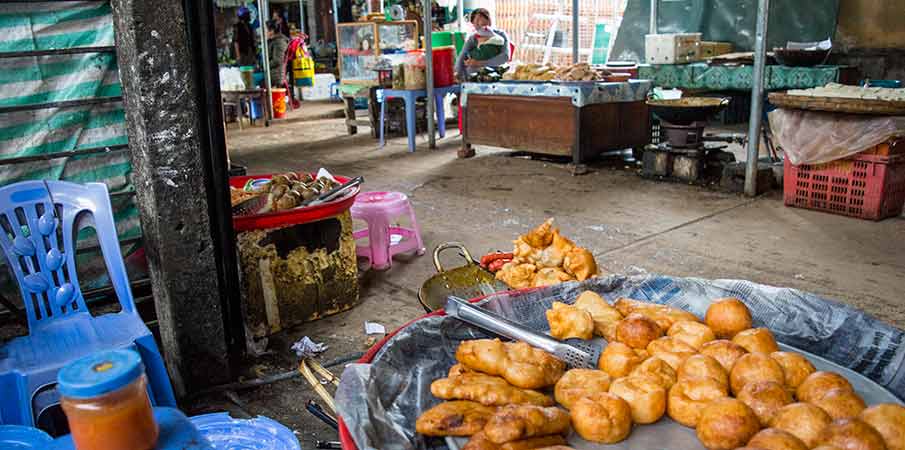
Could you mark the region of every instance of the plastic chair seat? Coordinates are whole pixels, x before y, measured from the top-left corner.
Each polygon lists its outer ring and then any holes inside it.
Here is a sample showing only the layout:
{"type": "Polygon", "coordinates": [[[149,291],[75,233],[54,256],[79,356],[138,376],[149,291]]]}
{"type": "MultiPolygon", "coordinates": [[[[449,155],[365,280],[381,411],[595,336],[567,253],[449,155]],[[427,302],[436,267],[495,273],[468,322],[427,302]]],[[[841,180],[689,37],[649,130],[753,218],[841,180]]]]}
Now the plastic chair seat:
{"type": "Polygon", "coordinates": [[[358,195],[351,209],[352,218],[367,222],[367,229],[353,231],[353,238],[357,240],[368,237],[369,242],[367,246],[356,245],[356,255],[369,259],[370,266],[378,270],[388,269],[392,264],[392,256],[413,251],[419,256],[424,254],[425,250],[413,209],[406,195],[398,192],[366,192],[358,195]],[[393,225],[393,221],[400,217],[408,217],[411,223],[410,227],[404,227],[393,225]]]}
{"type": "MultiPolygon", "coordinates": [[[[380,124],[379,137],[380,147],[385,146],[385,120],[387,100],[391,98],[402,98],[405,104],[406,124],[406,130],[409,152],[415,152],[415,138],[416,132],[415,103],[418,98],[427,97],[427,89],[412,90],[380,89],[377,94],[377,98],[381,105],[380,114],[380,124]]],[[[445,87],[434,88],[434,98],[437,120],[437,131],[441,139],[445,136],[445,113],[443,100],[447,94],[453,93],[458,94],[462,90],[459,84],[445,87]]]]}

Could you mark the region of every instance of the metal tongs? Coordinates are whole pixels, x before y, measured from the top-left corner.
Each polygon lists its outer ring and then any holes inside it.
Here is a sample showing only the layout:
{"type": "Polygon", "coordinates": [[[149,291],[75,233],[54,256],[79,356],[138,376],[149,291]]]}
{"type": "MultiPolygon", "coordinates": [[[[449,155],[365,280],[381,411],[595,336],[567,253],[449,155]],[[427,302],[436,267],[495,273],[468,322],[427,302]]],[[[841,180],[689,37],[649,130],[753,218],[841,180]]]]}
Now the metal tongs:
{"type": "Polygon", "coordinates": [[[359,185],[364,182],[364,178],[362,176],[358,176],[329,191],[322,194],[308,203],[302,206],[313,206],[315,205],[329,202],[341,197],[343,195],[349,190],[359,185]]]}
{"type": "Polygon", "coordinates": [[[449,296],[445,305],[446,314],[453,317],[504,337],[525,342],[530,345],[545,351],[551,354],[573,368],[597,368],[600,355],[603,349],[601,345],[595,345],[591,342],[576,339],[562,342],[544,334],[533,331],[500,316],[473,305],[463,299],[453,296],[449,296]]]}

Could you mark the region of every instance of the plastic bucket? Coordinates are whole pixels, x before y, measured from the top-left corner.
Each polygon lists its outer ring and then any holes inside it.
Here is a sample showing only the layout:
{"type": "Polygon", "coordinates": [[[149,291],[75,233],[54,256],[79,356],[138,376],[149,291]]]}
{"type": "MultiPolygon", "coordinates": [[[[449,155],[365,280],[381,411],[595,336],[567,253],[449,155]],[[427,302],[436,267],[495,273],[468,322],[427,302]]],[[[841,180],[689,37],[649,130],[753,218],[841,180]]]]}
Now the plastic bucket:
{"type": "Polygon", "coordinates": [[[281,119],[286,117],[287,107],[287,93],[286,89],[279,88],[272,89],[272,93],[273,111],[274,119],[281,119]]]}
{"type": "Polygon", "coordinates": [[[255,98],[250,101],[250,109],[249,114],[251,119],[255,120],[259,119],[263,117],[263,111],[259,99],[255,98]]]}
{"type": "Polygon", "coordinates": [[[455,84],[454,68],[455,62],[455,48],[450,46],[433,49],[433,55],[434,87],[446,87],[455,84]]]}
{"type": "Polygon", "coordinates": [[[439,47],[445,47],[453,45],[453,36],[451,32],[445,31],[439,32],[432,32],[432,47],[436,48],[439,47]]]}
{"type": "Polygon", "coordinates": [[[245,89],[252,89],[255,87],[254,76],[254,66],[243,66],[239,68],[241,77],[245,85],[245,89]]]}

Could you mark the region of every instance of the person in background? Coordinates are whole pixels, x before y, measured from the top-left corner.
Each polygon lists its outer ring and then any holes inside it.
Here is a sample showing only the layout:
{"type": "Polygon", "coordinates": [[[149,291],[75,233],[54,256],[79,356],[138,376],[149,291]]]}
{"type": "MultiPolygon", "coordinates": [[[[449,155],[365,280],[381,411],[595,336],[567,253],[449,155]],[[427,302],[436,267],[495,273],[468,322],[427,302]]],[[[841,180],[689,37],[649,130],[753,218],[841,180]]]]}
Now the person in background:
{"type": "Polygon", "coordinates": [[[281,34],[288,38],[292,37],[290,36],[290,29],[288,24],[284,16],[283,10],[277,7],[272,10],[271,18],[277,25],[277,31],[281,34]]]}
{"type": "Polygon", "coordinates": [[[279,32],[279,24],[272,20],[266,22],[266,30],[268,42],[269,65],[269,69],[272,87],[287,87],[286,80],[286,72],[285,57],[289,44],[289,40],[286,36],[279,32]]]}
{"type": "Polygon", "coordinates": [[[239,8],[237,12],[238,20],[235,26],[233,45],[235,60],[239,66],[255,66],[257,59],[254,31],[252,30],[250,12],[245,6],[239,8]]]}
{"type": "Polygon", "coordinates": [[[502,65],[510,61],[510,40],[504,31],[493,28],[489,11],[483,8],[477,8],[470,14],[470,21],[475,29],[475,33],[468,37],[456,62],[456,74],[460,81],[467,81],[468,75],[478,71],[483,67],[493,67],[502,65]]]}

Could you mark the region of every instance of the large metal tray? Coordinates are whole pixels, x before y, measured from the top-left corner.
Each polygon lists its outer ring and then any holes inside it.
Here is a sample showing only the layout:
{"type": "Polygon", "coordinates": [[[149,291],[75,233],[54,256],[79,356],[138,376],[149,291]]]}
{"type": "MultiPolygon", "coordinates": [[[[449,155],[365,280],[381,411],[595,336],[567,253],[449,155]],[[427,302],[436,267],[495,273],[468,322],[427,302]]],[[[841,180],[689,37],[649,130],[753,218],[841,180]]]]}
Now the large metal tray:
{"type": "MultiPolygon", "coordinates": [[[[605,445],[586,441],[572,431],[567,438],[569,445],[578,450],[706,450],[697,438],[694,429],[682,426],[665,415],[660,421],[649,425],[636,425],[627,439],[617,444],[605,445]]],[[[779,344],[781,350],[798,352],[807,357],[818,370],[835,372],[846,377],[869,406],[881,403],[893,403],[903,405],[901,401],[886,389],[858,373],[820,357],[787,345],[779,344]]],[[[446,438],[447,444],[451,450],[460,450],[468,440],[467,438],[446,438]]]]}

